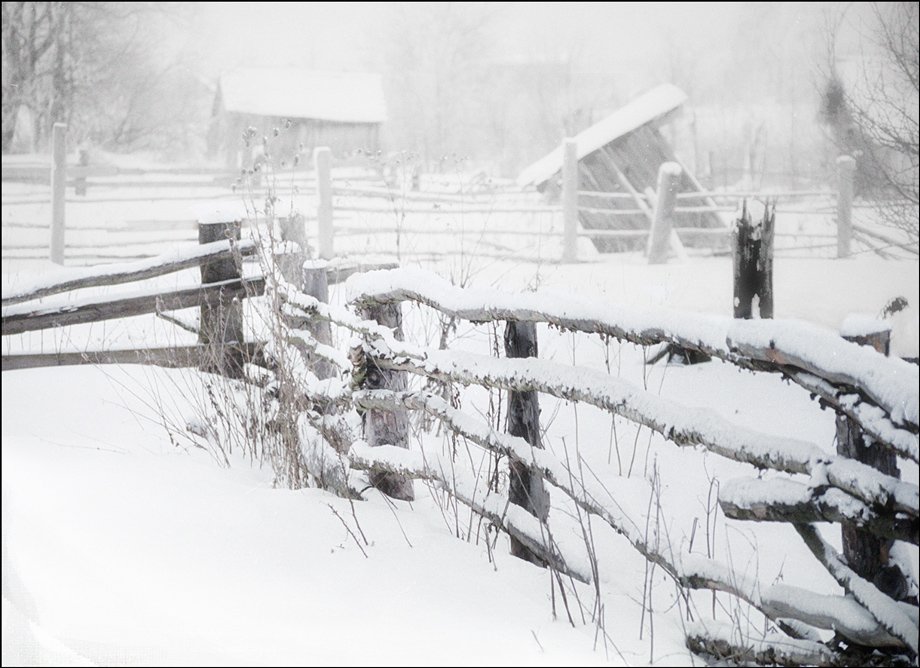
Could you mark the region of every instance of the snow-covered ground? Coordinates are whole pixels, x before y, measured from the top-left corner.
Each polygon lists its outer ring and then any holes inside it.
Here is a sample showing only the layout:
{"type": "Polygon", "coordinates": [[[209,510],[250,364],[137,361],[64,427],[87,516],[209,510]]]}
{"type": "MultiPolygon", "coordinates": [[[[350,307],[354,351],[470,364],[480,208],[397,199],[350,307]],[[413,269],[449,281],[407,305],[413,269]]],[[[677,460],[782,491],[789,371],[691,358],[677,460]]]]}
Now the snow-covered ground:
{"type": "MultiPolygon", "coordinates": [[[[273,489],[271,471],[236,455],[227,469],[204,451],[173,446],[160,416],[193,417],[202,380],[196,372],[124,365],[4,371],[2,401],[3,545],[3,663],[72,664],[294,663],[691,665],[694,661],[682,644],[686,618],[734,623],[742,634],[762,630],[764,624],[727,595],[693,594],[688,609],[660,568],[649,572],[643,559],[606,525],[593,521],[604,634],[591,621],[596,593],[593,587],[568,582],[565,601],[547,572],[510,557],[506,537],[487,548],[486,527],[467,511],[444,507],[442,495],[417,482],[415,503],[391,502],[373,492],[355,505],[316,489],[273,489]]],[[[728,521],[713,508],[719,483],[756,473],[750,467],[669,443],[605,412],[540,395],[545,447],[561,458],[575,447],[602,482],[629,476],[641,491],[658,470],[661,511],[626,483],[618,492],[630,517],[643,527],[650,507],[675,550],[713,556],[764,585],[779,581],[831,594],[840,591],[789,526],[728,521]]],[[[688,406],[706,407],[735,424],[834,450],[834,416],[818,408],[805,391],[770,374],[753,374],[719,362],[690,366],[646,366],[641,348],[539,326],[540,358],[607,372],[688,406]]],[[[453,281],[514,292],[536,288],[566,298],[642,307],[657,306],[724,315],[731,313],[731,259],[694,257],[654,267],[632,254],[605,256],[578,265],[538,264],[480,256],[475,243],[464,252],[423,265],[453,281]]],[[[893,355],[918,356],[918,262],[860,255],[848,260],[777,258],[774,270],[776,317],[800,319],[836,330],[851,312],[877,316],[888,300],[903,295],[911,307],[893,317],[893,355]]],[[[189,342],[190,336],[151,316],[4,338],[3,352],[189,342]]],[[[557,539],[578,555],[586,551],[574,508],[554,489],[550,517],[557,539]]],[[[440,332],[431,310],[406,304],[407,340],[436,346],[440,332]]],[[[461,323],[451,340],[450,350],[490,354],[492,328],[461,323]]],[[[45,262],[4,262],[4,293],[49,270],[45,262]]],[[[485,414],[489,406],[488,392],[474,387],[460,397],[465,412],[485,414]]],[[[444,448],[443,438],[428,432],[413,447],[444,448]]],[[[917,549],[898,549],[917,579],[917,549]]],[[[159,286],[195,279],[190,272],[156,280],[159,286]]],[[[902,463],[903,479],[917,483],[917,466],[902,463]]],[[[136,288],[130,285],[93,290],[93,294],[119,294],[136,288]]],[[[827,525],[824,537],[839,547],[839,531],[827,525]]],[[[346,291],[334,287],[330,301],[344,304],[346,291]]],[[[459,237],[441,237],[441,244],[459,244],[459,237]]],[[[350,336],[339,332],[340,348],[350,336]]]]}

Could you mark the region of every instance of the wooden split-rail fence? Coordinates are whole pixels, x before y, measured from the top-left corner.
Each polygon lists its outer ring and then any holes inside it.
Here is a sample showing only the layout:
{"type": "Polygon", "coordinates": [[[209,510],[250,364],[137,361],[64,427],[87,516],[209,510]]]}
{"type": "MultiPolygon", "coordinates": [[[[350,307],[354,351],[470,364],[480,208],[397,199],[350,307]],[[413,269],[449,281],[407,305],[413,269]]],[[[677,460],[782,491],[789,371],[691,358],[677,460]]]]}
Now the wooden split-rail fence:
{"type": "MultiPolygon", "coordinates": [[[[918,545],[918,485],[899,480],[898,460],[914,467],[919,461],[917,368],[885,354],[884,332],[868,332],[858,343],[800,323],[770,320],[769,277],[749,268],[760,265],[770,243],[747,247],[751,239],[770,239],[773,211],[767,206],[759,223],[743,217],[736,229],[760,224],[761,235],[737,233],[736,270],[736,319],[543,302],[538,295],[463,290],[420,270],[391,269],[365,273],[367,268],[306,260],[297,244],[274,256],[286,280],[273,286],[284,314],[309,332],[310,353],[325,366],[318,376],[342,380],[335,393],[312,387],[314,405],[363,412],[364,436],[336,448],[350,469],[369,471],[371,482],[394,498],[413,498],[412,478],[430,480],[511,536],[514,554],[585,582],[598,579],[598,564],[575,557],[552,540],[547,482],[623,536],[645,558],[662,568],[683,589],[724,591],[751,605],[795,638],[797,658],[830,665],[846,659],[846,645],[830,646],[808,639],[807,628],[832,629],[852,647],[917,655],[917,608],[909,602],[910,583],[889,559],[893,540],[918,545]],[[615,476],[593,483],[584,478],[578,451],[562,460],[541,447],[540,395],[591,405],[647,428],[674,445],[700,447],[728,459],[789,476],[765,481],[756,476],[720,486],[720,505],[727,518],[791,523],[810,551],[847,593],[830,595],[785,585],[749,586],[727,565],[702,555],[681,554],[625,516],[616,498],[621,481],[615,476]],[[607,373],[539,359],[537,324],[595,335],[643,346],[659,345],[695,361],[715,358],[753,372],[780,374],[837,413],[838,453],[830,453],[807,441],[768,435],[680,405],[607,373]],[[505,357],[493,357],[414,345],[401,326],[405,303],[431,309],[450,321],[504,324],[505,357]],[[409,427],[411,414],[420,414],[509,463],[507,493],[495,489],[440,453],[410,448],[409,427]],[[506,428],[503,432],[462,408],[438,387],[480,386],[507,392],[506,428]],[[350,273],[354,299],[348,308],[330,305],[327,285],[350,273]],[[364,341],[347,355],[332,353],[331,325],[364,341]],[[842,526],[843,554],[831,547],[814,527],[821,521],[842,526]],[[409,377],[425,379],[428,389],[410,389],[409,377]],[[761,319],[739,319],[756,315],[751,304],[759,302],[761,319]]],[[[2,335],[152,313],[189,328],[172,310],[199,308],[198,344],[181,348],[4,355],[3,370],[52,364],[133,362],[186,366],[239,378],[246,363],[272,367],[261,342],[248,342],[243,337],[241,300],[261,296],[269,279],[261,275],[245,276],[243,258],[260,252],[256,242],[241,239],[240,221],[200,224],[200,247],[142,263],[89,270],[3,296],[2,335]],[[137,281],[200,265],[201,284],[167,292],[143,291],[127,297],[87,298],[59,306],[35,306],[36,299],[88,287],[137,281]]],[[[311,473],[338,494],[359,498],[362,492],[331,458],[312,458],[329,469],[311,473]]],[[[722,647],[703,630],[688,629],[687,645],[702,652],[722,647]]],[[[304,233],[288,228],[288,241],[304,233]]]]}

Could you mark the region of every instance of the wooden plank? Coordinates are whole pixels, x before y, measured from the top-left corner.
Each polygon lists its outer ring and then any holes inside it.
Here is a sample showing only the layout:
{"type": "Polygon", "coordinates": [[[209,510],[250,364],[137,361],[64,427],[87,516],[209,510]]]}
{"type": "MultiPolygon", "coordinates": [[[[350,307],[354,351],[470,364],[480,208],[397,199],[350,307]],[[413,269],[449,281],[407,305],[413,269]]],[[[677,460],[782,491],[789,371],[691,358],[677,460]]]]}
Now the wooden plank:
{"type": "Polygon", "coordinates": [[[265,278],[257,277],[196,286],[169,292],[153,292],[127,297],[114,297],[77,306],[67,305],[9,313],[5,310],[2,320],[2,335],[7,335],[56,327],[88,323],[154,313],[159,310],[173,310],[200,306],[204,304],[216,305],[222,294],[224,299],[243,298],[261,295],[264,291],[265,278]]]}
{"type": "MultiPolygon", "coordinates": [[[[33,289],[5,295],[1,298],[3,307],[73,290],[104,285],[116,285],[163,275],[232,255],[231,246],[228,241],[221,241],[200,247],[194,253],[175,259],[176,253],[166,253],[147,260],[119,265],[117,269],[109,267],[102,271],[97,267],[80,271],[72,278],[55,282],[33,289]]],[[[249,240],[238,242],[237,251],[242,255],[250,255],[256,252],[255,244],[249,240]]]]}
{"type": "MultiPolygon", "coordinates": [[[[11,354],[2,356],[2,371],[6,371],[53,366],[68,366],[88,364],[96,365],[105,364],[143,364],[174,368],[197,367],[207,350],[204,345],[95,351],[11,354]]],[[[263,343],[245,343],[246,348],[250,356],[256,356],[263,343]]]]}

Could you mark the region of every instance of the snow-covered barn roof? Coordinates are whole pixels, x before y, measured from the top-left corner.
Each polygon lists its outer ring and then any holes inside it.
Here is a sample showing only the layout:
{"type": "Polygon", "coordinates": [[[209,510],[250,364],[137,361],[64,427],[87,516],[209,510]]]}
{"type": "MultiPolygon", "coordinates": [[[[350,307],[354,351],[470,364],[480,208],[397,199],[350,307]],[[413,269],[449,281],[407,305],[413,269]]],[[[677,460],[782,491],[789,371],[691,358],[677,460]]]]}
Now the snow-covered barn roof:
{"type": "MultiPolygon", "coordinates": [[[[579,160],[608,144],[640,127],[660,118],[680,107],[687,99],[686,94],[674,85],[664,83],[649,91],[607,117],[577,135],[577,155],[579,160]]],[[[562,168],[562,148],[557,146],[552,152],[523,170],[518,179],[519,185],[537,185],[546,181],[562,168]]]]}
{"type": "Polygon", "coordinates": [[[293,68],[243,68],[221,75],[220,88],[224,109],[231,112],[278,117],[303,118],[352,123],[380,123],[387,120],[386,107],[381,78],[376,74],[313,71],[293,68]]]}

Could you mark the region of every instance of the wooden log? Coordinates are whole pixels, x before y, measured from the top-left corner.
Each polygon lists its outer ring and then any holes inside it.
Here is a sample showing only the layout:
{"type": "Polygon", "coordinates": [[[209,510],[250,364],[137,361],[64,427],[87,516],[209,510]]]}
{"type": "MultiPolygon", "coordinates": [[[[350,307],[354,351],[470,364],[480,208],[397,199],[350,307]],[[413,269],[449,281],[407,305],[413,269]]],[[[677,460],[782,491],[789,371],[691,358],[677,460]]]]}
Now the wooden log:
{"type": "MultiPolygon", "coordinates": [[[[391,411],[368,410],[363,415],[364,438],[371,447],[390,445],[408,449],[409,422],[408,411],[404,410],[391,411]]],[[[408,385],[407,373],[396,370],[381,368],[376,358],[365,356],[362,387],[369,390],[384,389],[400,392],[405,391],[408,385]]],[[[371,484],[383,493],[393,498],[410,501],[415,499],[412,478],[389,472],[372,472],[369,477],[371,484]]],[[[401,304],[383,304],[360,307],[359,316],[365,319],[374,321],[393,330],[394,337],[398,340],[403,340],[401,304]]]]}
{"type": "MultiPolygon", "coordinates": [[[[889,564],[889,554],[894,539],[881,537],[860,527],[857,522],[841,522],[843,555],[850,568],[859,576],[871,582],[882,576],[889,564]]],[[[839,455],[864,463],[894,478],[900,478],[900,472],[894,452],[877,444],[865,435],[858,423],[843,415],[838,415],[836,420],[837,450],[839,455]]],[[[867,345],[886,356],[890,354],[890,329],[886,323],[879,323],[880,327],[872,327],[866,322],[855,328],[846,324],[843,338],[861,345],[867,345]]],[[[895,589],[906,591],[906,581],[900,572],[898,582],[886,582],[886,587],[892,590],[884,592],[897,598],[895,589]]]]}
{"type": "Polygon", "coordinates": [[[260,277],[240,280],[232,280],[210,285],[198,285],[170,292],[153,291],[129,297],[113,297],[75,305],[64,305],[37,309],[7,310],[2,319],[2,335],[18,334],[24,332],[128,317],[152,313],[200,306],[208,304],[216,308],[222,294],[225,300],[242,299],[260,294],[264,291],[264,279],[260,277]]]}
{"type": "MultiPolygon", "coordinates": [[[[510,466],[509,500],[545,523],[548,516],[549,502],[542,476],[527,463],[512,459],[510,466]]],[[[522,438],[534,448],[542,448],[539,423],[540,411],[537,391],[510,391],[508,395],[507,414],[507,433],[522,438]]],[[[534,358],[538,356],[538,349],[536,328],[535,324],[509,321],[506,325],[504,340],[506,356],[510,358],[534,358]]],[[[542,559],[525,545],[511,537],[511,553],[515,556],[539,565],[545,565],[542,559]]]]}
{"type": "MultiPolygon", "coordinates": [[[[202,303],[200,315],[199,343],[211,347],[212,355],[202,361],[199,367],[202,371],[214,372],[233,377],[243,377],[244,352],[242,346],[244,340],[242,318],[242,302],[239,295],[230,290],[225,291],[220,287],[215,300],[202,303]]],[[[241,263],[237,256],[210,261],[200,266],[202,284],[220,283],[241,280],[241,263]]],[[[239,241],[241,234],[241,220],[225,222],[199,222],[199,244],[206,244],[222,240],[239,241]]]]}
{"type": "Polygon", "coordinates": [[[314,151],[314,160],[317,183],[317,209],[318,231],[318,254],[321,259],[331,259],[334,255],[334,219],[332,193],[331,160],[331,150],[327,147],[317,147],[314,151]]]}
{"type": "MultiPolygon", "coordinates": [[[[136,262],[72,270],[72,277],[19,291],[3,296],[1,305],[4,307],[56,294],[84,288],[106,285],[114,285],[141,280],[171,273],[199,265],[203,262],[229,257],[232,251],[228,241],[224,241],[201,246],[196,252],[187,254],[171,252],[136,262]]],[[[240,242],[235,251],[244,256],[254,254],[256,245],[249,240],[240,242]]]]}
{"type": "MultiPolygon", "coordinates": [[[[97,365],[106,364],[140,364],[160,366],[170,368],[198,367],[203,357],[207,355],[207,349],[201,345],[185,346],[95,351],[43,353],[21,353],[2,356],[2,371],[55,366],[67,366],[89,364],[97,365]]],[[[258,356],[262,343],[246,343],[245,347],[250,358],[258,356]]]]}
{"type": "Polygon", "coordinates": [[[671,242],[671,235],[676,197],[680,182],[681,168],[676,162],[666,162],[659,167],[654,215],[648,245],[648,258],[649,264],[661,264],[666,262],[671,242]]]}
{"type": "Polygon", "coordinates": [[[52,191],[50,257],[52,263],[64,265],[65,229],[65,195],[66,173],[66,135],[67,125],[63,123],[53,123],[52,142],[51,189],[52,191]]]}
{"type": "Polygon", "coordinates": [[[563,214],[563,246],[562,261],[568,263],[577,261],[578,196],[578,172],[577,143],[575,139],[566,139],[563,143],[562,200],[563,214]]]}
{"type": "Polygon", "coordinates": [[[838,181],[837,198],[837,258],[849,257],[851,251],[852,229],[852,208],[856,162],[854,158],[844,155],[837,158],[838,181]]]}
{"type": "Polygon", "coordinates": [[[733,271],[734,317],[742,319],[762,318],[771,319],[774,311],[772,274],[773,258],[773,246],[775,223],[775,207],[768,203],[763,209],[763,213],[760,221],[754,221],[745,199],[742,205],[741,217],[735,221],[733,232],[733,271]]]}

